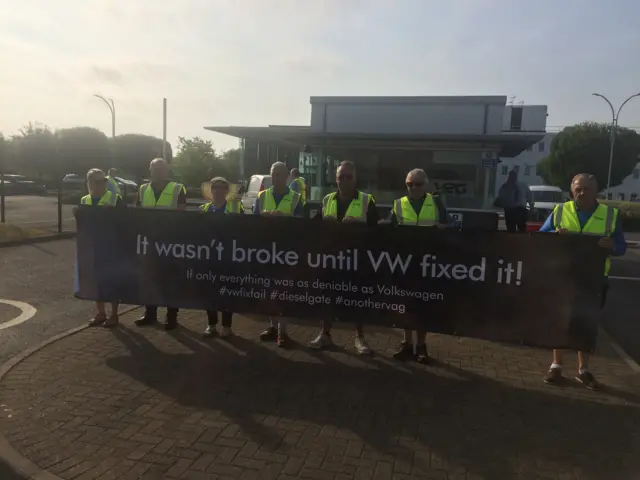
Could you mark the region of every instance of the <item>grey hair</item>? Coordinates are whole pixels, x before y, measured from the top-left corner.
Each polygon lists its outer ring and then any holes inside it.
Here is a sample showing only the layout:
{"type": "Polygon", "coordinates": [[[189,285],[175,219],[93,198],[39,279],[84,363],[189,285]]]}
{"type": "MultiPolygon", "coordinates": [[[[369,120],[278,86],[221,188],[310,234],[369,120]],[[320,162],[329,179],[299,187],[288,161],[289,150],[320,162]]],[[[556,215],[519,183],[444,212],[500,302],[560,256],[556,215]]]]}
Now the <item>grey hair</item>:
{"type": "Polygon", "coordinates": [[[153,166],[161,164],[168,165],[168,164],[165,159],[164,159],[160,157],[153,159],[150,163],[150,168],[154,167],[153,166]]]}
{"type": "Polygon", "coordinates": [[[419,168],[416,168],[407,173],[407,178],[413,176],[420,176],[424,177],[425,181],[425,183],[429,183],[429,178],[424,170],[419,168]]]}
{"type": "Polygon", "coordinates": [[[288,169],[285,163],[279,161],[272,164],[270,169],[270,173],[273,173],[273,171],[279,168],[283,168],[287,170],[288,172],[288,169]]]}
{"type": "Polygon", "coordinates": [[[355,171],[356,168],[354,163],[348,160],[345,160],[340,162],[337,168],[338,169],[342,168],[346,168],[351,169],[355,171]]]}
{"type": "Polygon", "coordinates": [[[105,177],[105,173],[103,170],[96,168],[92,168],[87,172],[86,177],[86,181],[89,182],[96,176],[100,174],[104,175],[105,177]]]}
{"type": "Polygon", "coordinates": [[[579,173],[572,178],[571,185],[572,185],[578,181],[579,180],[583,179],[589,182],[593,182],[597,187],[598,184],[595,175],[587,173],[579,173]]]}
{"type": "Polygon", "coordinates": [[[231,185],[230,184],[230,183],[226,178],[221,176],[218,176],[211,179],[210,182],[211,185],[218,184],[223,184],[227,186],[231,185]]]}

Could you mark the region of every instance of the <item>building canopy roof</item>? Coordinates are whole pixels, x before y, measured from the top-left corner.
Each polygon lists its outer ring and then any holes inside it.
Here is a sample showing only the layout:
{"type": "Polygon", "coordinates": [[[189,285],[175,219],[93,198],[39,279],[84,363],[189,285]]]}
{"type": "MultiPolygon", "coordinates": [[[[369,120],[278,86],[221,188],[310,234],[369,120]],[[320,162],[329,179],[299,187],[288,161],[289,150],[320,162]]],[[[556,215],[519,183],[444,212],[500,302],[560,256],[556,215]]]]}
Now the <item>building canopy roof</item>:
{"type": "Polygon", "coordinates": [[[445,150],[467,148],[496,151],[503,157],[511,157],[515,156],[544,137],[545,132],[505,132],[497,135],[477,134],[479,135],[459,134],[365,134],[313,132],[309,126],[296,126],[273,125],[266,127],[218,126],[203,127],[207,130],[232,136],[262,142],[292,146],[302,146],[354,149],[404,149],[427,150],[445,150]]]}

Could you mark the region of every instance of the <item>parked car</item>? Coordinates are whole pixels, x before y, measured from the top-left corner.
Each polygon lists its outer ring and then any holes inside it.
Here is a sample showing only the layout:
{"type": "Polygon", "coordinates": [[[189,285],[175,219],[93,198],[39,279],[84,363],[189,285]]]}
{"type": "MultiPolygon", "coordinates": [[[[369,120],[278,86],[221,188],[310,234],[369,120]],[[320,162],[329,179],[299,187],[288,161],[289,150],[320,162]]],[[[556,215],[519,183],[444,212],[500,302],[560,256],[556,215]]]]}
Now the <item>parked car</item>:
{"type": "Polygon", "coordinates": [[[41,195],[47,192],[44,185],[28,179],[28,178],[22,175],[10,174],[4,174],[4,191],[5,195],[41,195]]]}
{"type": "Polygon", "coordinates": [[[245,193],[243,194],[241,202],[246,213],[252,213],[259,192],[269,188],[272,186],[272,179],[270,175],[254,175],[250,177],[245,193]]]}
{"type": "Polygon", "coordinates": [[[540,185],[533,185],[529,187],[532,193],[534,204],[534,208],[529,210],[528,223],[527,230],[536,231],[542,225],[553,211],[556,205],[563,203],[567,200],[566,195],[560,188],[552,186],[540,185]]]}

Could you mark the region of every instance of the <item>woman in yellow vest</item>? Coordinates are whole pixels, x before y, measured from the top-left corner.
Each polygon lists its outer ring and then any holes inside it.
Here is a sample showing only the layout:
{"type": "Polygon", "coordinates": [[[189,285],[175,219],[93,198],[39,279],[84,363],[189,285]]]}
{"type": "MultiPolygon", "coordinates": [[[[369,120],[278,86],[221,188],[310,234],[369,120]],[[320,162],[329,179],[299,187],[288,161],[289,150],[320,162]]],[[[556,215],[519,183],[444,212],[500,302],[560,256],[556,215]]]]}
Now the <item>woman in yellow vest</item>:
{"type": "MultiPolygon", "coordinates": [[[[103,171],[99,169],[90,169],[87,174],[87,187],[89,194],[81,198],[80,204],[84,206],[101,207],[110,207],[123,206],[122,198],[108,189],[108,181],[103,171]]],[[[111,302],[111,314],[107,316],[104,302],[96,302],[97,313],[89,322],[89,326],[101,326],[112,327],[117,325],[119,320],[118,313],[119,302],[111,302]]]]}
{"type": "MultiPolygon", "coordinates": [[[[448,223],[448,213],[443,203],[438,196],[427,193],[429,182],[425,171],[421,169],[414,169],[407,174],[406,183],[408,195],[395,201],[391,212],[390,223],[394,225],[429,227],[446,227],[448,223]]],[[[402,361],[413,359],[424,364],[428,363],[429,359],[426,342],[426,331],[420,330],[415,331],[416,340],[415,347],[412,339],[414,332],[405,328],[403,340],[398,349],[393,355],[394,359],[402,361]]]]}
{"type": "MultiPolygon", "coordinates": [[[[223,177],[215,177],[210,181],[212,201],[201,206],[200,210],[204,213],[216,215],[235,214],[244,214],[244,210],[239,200],[235,198],[228,199],[230,183],[223,177]]],[[[204,337],[214,337],[219,334],[216,328],[218,321],[218,310],[207,310],[208,325],[204,333],[204,337]]],[[[230,311],[221,311],[222,330],[219,333],[220,337],[225,338],[229,337],[232,333],[231,329],[233,313],[230,311]]]]}
{"type": "MultiPolygon", "coordinates": [[[[255,215],[270,216],[282,216],[303,217],[303,207],[300,196],[298,193],[292,191],[287,184],[288,174],[288,170],[285,164],[281,162],[275,162],[271,167],[270,172],[272,179],[272,187],[266,190],[260,191],[256,200],[253,213],[255,215]]],[[[281,319],[277,322],[272,318],[270,318],[270,326],[261,333],[260,338],[263,341],[275,341],[279,347],[285,348],[291,345],[290,339],[286,331],[286,323],[281,319]]]]}
{"type": "MultiPolygon", "coordinates": [[[[363,222],[372,227],[377,225],[379,218],[373,195],[356,190],[356,172],[355,165],[349,161],[344,161],[339,164],[336,173],[336,182],[339,190],[324,197],[321,210],[314,218],[344,223],[355,222],[363,222]]],[[[331,335],[332,319],[323,319],[322,324],[322,330],[309,344],[309,348],[320,349],[329,348],[334,344],[331,335]]],[[[371,349],[365,339],[362,322],[356,322],[356,334],[354,342],[355,348],[358,353],[363,355],[371,353],[371,349]]]]}
{"type": "MultiPolygon", "coordinates": [[[[610,255],[606,260],[601,298],[601,309],[604,306],[608,289],[608,277],[611,264],[611,256],[622,256],[626,251],[626,243],[619,219],[618,209],[597,202],[598,186],[595,176],[583,173],[575,176],[571,183],[572,200],[556,206],[553,212],[548,218],[539,231],[544,232],[556,232],[560,234],[580,234],[593,235],[601,237],[598,243],[600,247],[607,251],[610,255]]],[[[578,373],[575,378],[589,389],[594,389],[598,388],[598,383],[588,369],[589,353],[578,351],[578,373]]],[[[563,351],[554,350],[552,363],[544,381],[550,384],[559,384],[562,380],[563,351]]]]}

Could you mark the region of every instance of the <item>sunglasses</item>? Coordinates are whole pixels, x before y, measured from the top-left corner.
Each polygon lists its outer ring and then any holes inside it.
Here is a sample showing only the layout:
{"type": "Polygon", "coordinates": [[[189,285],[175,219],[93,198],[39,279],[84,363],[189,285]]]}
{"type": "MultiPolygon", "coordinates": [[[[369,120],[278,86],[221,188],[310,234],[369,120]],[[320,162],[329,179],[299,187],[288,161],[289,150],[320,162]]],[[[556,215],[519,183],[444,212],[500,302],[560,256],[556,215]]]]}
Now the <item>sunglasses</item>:
{"type": "Polygon", "coordinates": [[[338,179],[342,181],[343,180],[349,180],[353,179],[353,175],[349,174],[342,174],[338,176],[338,179]]]}
{"type": "Polygon", "coordinates": [[[406,186],[409,188],[420,187],[424,186],[426,184],[423,182],[406,182],[406,186]]]}

